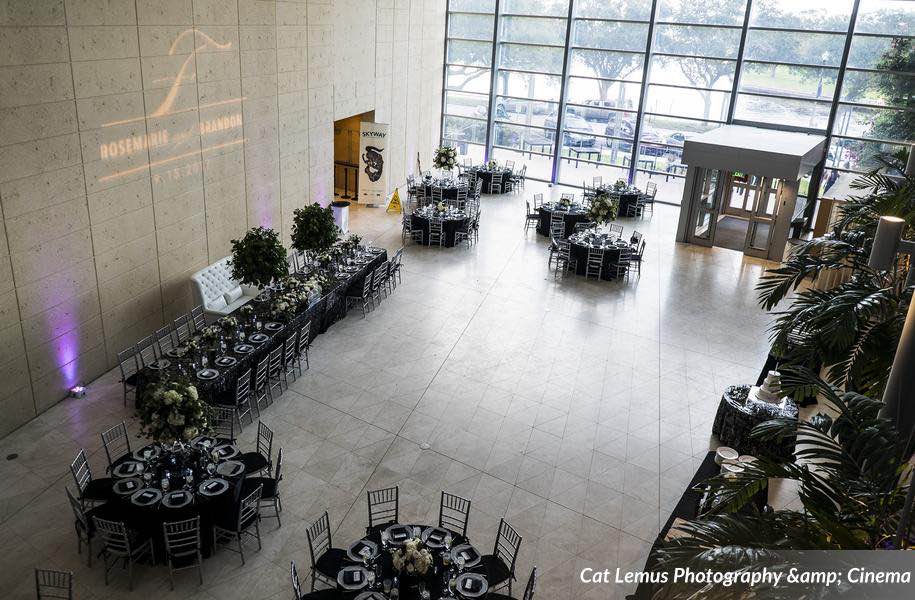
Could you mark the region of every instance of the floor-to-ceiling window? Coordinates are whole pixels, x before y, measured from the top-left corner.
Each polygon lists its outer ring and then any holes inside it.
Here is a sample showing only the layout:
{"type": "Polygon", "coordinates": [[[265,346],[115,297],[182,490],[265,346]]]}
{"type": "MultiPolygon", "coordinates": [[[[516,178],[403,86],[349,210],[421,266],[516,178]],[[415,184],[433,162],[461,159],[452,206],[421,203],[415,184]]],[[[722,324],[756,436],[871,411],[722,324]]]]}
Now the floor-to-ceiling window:
{"type": "Polygon", "coordinates": [[[866,172],[879,165],[878,157],[883,154],[898,153],[905,148],[899,142],[911,142],[915,136],[915,3],[908,0],[861,0],[859,7],[833,126],[821,189],[824,196],[845,197],[850,190],[849,184],[859,173],[866,172]]]}
{"type": "Polygon", "coordinates": [[[566,41],[569,0],[500,0],[497,56],[497,70],[495,76],[495,102],[493,108],[492,157],[501,161],[513,161],[528,164],[528,175],[534,178],[548,180],[552,177],[554,147],[556,136],[566,41]]]}
{"type": "Polygon", "coordinates": [[[875,164],[878,154],[901,149],[915,138],[915,0],[719,0],[701,3],[683,0],[449,0],[448,52],[443,137],[474,158],[485,156],[528,164],[528,177],[579,186],[599,177],[608,182],[621,177],[642,185],[649,179],[658,183],[660,201],[680,202],[685,167],[681,164],[683,141],[728,122],[818,133],[831,136],[820,189],[829,194],[875,164]]]}
{"type": "Polygon", "coordinates": [[[456,146],[461,154],[471,158],[477,163],[481,162],[486,154],[487,128],[489,114],[496,0],[450,0],[447,24],[443,104],[442,142],[456,146]]]}
{"type": "Polygon", "coordinates": [[[619,178],[627,179],[634,150],[634,140],[652,2],[608,2],[604,0],[576,0],[574,4],[573,20],[570,38],[565,114],[560,156],[559,181],[573,185],[592,184],[596,176],[610,181],[619,178]]]}

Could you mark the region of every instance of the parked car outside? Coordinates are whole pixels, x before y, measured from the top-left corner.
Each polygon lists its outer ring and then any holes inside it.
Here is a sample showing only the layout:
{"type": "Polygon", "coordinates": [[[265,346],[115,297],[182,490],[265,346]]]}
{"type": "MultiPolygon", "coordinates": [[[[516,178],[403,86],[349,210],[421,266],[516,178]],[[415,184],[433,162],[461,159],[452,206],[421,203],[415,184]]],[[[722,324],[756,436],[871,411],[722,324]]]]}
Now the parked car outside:
{"type": "MultiPolygon", "coordinates": [[[[580,116],[571,112],[567,111],[564,123],[566,129],[563,133],[563,145],[569,146],[586,147],[593,147],[596,143],[596,138],[589,133],[592,132],[591,125],[587,120],[580,116]]],[[[555,117],[548,117],[544,123],[545,127],[550,128],[557,128],[557,121],[555,117]]]]}

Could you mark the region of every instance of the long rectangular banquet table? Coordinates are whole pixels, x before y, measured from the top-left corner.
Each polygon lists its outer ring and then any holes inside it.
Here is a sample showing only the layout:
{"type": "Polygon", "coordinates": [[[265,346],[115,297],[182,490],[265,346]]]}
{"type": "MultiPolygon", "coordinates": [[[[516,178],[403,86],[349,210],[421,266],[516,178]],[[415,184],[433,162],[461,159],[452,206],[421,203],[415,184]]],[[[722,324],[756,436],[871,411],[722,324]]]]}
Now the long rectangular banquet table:
{"type": "MultiPolygon", "coordinates": [[[[237,359],[237,363],[229,367],[209,366],[219,371],[219,376],[211,380],[200,380],[190,371],[185,376],[195,385],[201,398],[212,404],[229,401],[234,395],[235,382],[249,368],[254,371],[258,363],[277,347],[281,346],[310,320],[311,324],[311,339],[324,332],[337,321],[346,316],[346,296],[351,295],[361,295],[364,280],[379,266],[387,261],[387,252],[383,251],[354,273],[340,279],[318,299],[286,322],[281,330],[274,332],[262,330],[270,339],[257,346],[254,351],[243,355],[237,354],[230,348],[227,354],[237,359]]],[[[136,399],[141,399],[147,386],[160,380],[181,377],[180,367],[190,365],[190,358],[179,359],[169,358],[170,366],[160,371],[146,366],[138,372],[136,399]]],[[[255,314],[261,322],[277,321],[269,316],[269,302],[255,305],[255,314]]]]}

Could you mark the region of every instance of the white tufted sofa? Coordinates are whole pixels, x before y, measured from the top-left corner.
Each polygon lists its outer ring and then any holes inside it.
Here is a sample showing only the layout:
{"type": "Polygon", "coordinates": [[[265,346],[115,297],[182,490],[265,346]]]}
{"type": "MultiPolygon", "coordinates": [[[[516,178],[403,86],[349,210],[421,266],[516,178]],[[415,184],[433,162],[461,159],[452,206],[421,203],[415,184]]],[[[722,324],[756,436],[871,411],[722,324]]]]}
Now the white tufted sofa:
{"type": "Polygon", "coordinates": [[[242,285],[232,278],[229,262],[231,257],[225,257],[217,262],[195,273],[191,278],[195,285],[195,292],[197,303],[202,305],[207,314],[223,317],[233,312],[251,300],[259,294],[258,288],[242,285]]]}

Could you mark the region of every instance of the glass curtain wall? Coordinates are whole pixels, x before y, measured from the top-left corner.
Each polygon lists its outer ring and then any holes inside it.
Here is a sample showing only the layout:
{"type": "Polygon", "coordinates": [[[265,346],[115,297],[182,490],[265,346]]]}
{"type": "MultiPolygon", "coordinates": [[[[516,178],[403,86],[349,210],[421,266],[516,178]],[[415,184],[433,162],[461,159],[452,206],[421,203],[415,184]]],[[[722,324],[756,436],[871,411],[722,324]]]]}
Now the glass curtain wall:
{"type": "Polygon", "coordinates": [[[730,122],[825,134],[831,138],[820,189],[827,195],[846,196],[851,178],[874,167],[876,154],[901,150],[915,135],[915,2],[908,0],[719,0],[701,3],[679,0],[450,0],[443,137],[479,162],[483,155],[528,165],[528,177],[572,185],[625,178],[643,186],[649,178],[659,184],[659,201],[680,202],[685,167],[681,164],[683,140],[730,122]]]}
{"type": "Polygon", "coordinates": [[[821,189],[824,197],[844,198],[850,191],[849,184],[859,173],[866,172],[878,166],[877,156],[885,153],[898,154],[905,149],[899,142],[912,142],[915,137],[915,2],[904,0],[861,0],[851,41],[847,64],[837,106],[821,189]]]}
{"type": "Polygon", "coordinates": [[[476,163],[482,162],[486,154],[487,132],[489,120],[496,0],[450,0],[447,27],[442,118],[442,143],[455,146],[460,154],[470,158],[476,163]]]}

